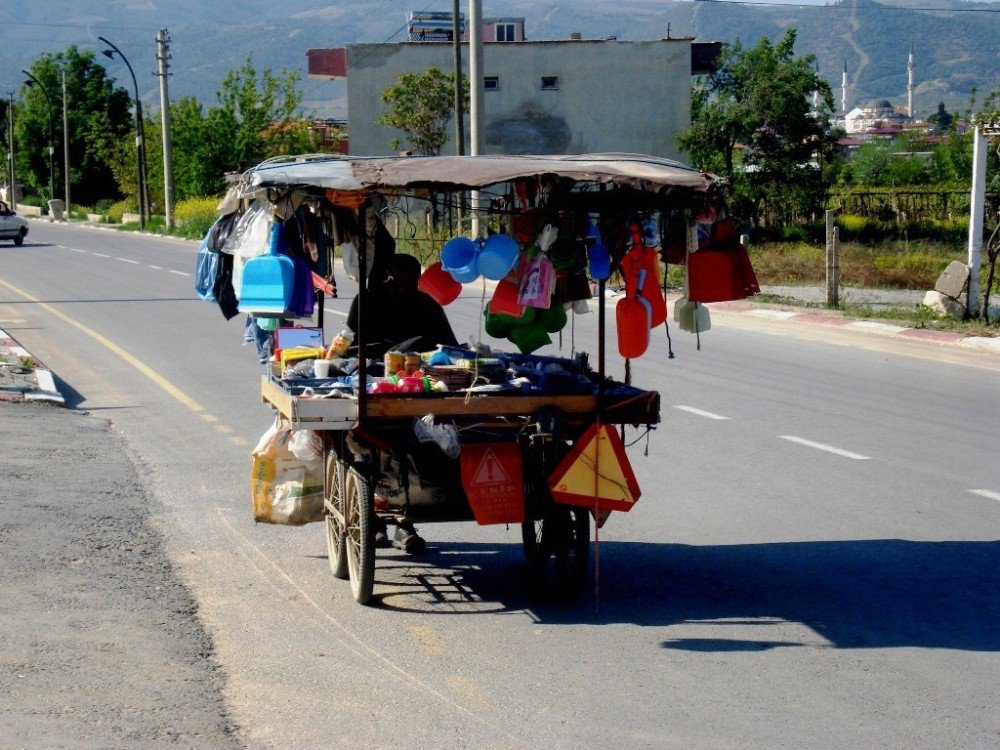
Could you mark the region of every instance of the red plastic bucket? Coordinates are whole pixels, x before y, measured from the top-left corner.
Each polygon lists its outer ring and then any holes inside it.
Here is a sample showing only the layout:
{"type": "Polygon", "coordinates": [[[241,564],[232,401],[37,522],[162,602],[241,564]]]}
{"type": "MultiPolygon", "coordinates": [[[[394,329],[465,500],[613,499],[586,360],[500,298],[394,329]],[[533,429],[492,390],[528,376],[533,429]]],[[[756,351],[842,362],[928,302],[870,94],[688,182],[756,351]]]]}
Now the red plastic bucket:
{"type": "Polygon", "coordinates": [[[506,277],[497,283],[494,293],[489,304],[489,313],[494,314],[502,314],[520,318],[524,315],[525,308],[518,303],[519,288],[517,282],[506,277]]]}
{"type": "Polygon", "coordinates": [[[454,279],[452,275],[444,270],[441,262],[435,262],[424,271],[418,282],[418,289],[430,296],[442,306],[450,304],[458,297],[462,289],[462,285],[454,279]]]}

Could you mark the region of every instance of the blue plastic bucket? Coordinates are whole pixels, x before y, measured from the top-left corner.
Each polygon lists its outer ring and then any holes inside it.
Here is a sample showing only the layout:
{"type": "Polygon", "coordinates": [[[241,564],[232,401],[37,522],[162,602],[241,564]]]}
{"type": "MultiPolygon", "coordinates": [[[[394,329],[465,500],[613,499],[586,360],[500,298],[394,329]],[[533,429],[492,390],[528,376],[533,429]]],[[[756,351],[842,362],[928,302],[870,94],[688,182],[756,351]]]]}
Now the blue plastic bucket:
{"type": "Polygon", "coordinates": [[[475,280],[479,275],[477,261],[479,254],[479,246],[470,239],[463,237],[454,237],[445,243],[441,251],[441,260],[442,266],[458,283],[469,283],[475,280]]]}
{"type": "Polygon", "coordinates": [[[494,234],[487,238],[479,254],[477,264],[478,272],[488,279],[500,281],[511,271],[519,256],[519,246],[516,240],[508,234],[494,234]]]}

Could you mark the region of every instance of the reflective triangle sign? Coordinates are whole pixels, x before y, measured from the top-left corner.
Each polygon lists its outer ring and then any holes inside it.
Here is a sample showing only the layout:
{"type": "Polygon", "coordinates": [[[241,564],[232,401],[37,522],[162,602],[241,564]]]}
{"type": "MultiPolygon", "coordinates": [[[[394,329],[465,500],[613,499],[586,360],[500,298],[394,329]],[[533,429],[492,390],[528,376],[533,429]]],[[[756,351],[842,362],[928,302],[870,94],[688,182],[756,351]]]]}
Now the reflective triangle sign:
{"type": "Polygon", "coordinates": [[[593,509],[628,511],[640,497],[640,490],[620,437],[613,426],[594,424],[585,431],[549,478],[549,485],[553,499],[560,503],[583,506],[593,509]]]}

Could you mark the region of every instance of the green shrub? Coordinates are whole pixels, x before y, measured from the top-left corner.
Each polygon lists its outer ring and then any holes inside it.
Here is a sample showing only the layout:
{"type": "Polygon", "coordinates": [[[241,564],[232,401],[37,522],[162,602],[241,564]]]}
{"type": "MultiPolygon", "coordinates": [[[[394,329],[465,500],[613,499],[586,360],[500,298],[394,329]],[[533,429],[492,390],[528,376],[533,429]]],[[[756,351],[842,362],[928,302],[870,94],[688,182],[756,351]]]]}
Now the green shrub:
{"type": "Polygon", "coordinates": [[[96,202],[92,211],[87,211],[90,213],[107,214],[114,203],[109,199],[101,199],[96,202]]]}
{"type": "Polygon", "coordinates": [[[109,221],[113,223],[122,223],[122,217],[123,213],[138,213],[138,205],[136,200],[132,198],[127,198],[111,204],[105,213],[109,221]]]}
{"type": "Polygon", "coordinates": [[[23,195],[18,202],[22,205],[37,207],[43,207],[47,206],[47,201],[41,197],[33,195],[23,195]]]}
{"type": "Polygon", "coordinates": [[[203,237],[217,217],[217,207],[220,201],[219,197],[210,197],[206,198],[196,198],[184,200],[177,203],[174,214],[176,227],[176,233],[186,237],[197,238],[203,237]]]}

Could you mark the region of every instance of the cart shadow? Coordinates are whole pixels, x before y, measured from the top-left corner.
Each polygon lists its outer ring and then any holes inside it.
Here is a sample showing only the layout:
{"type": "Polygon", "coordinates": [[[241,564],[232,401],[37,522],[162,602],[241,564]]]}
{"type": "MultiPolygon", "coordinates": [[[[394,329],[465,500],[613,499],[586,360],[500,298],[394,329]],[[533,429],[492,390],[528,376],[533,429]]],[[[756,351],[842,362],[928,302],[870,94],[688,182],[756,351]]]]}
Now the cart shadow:
{"type": "MultiPolygon", "coordinates": [[[[433,543],[423,558],[396,556],[379,561],[375,597],[385,609],[447,614],[494,612],[526,613],[541,623],[557,625],[625,623],[651,627],[710,621],[713,625],[764,624],[786,621],[804,624],[836,648],[920,647],[992,652],[1000,650],[1000,541],[914,541],[882,539],[709,546],[615,542],[601,543],[600,602],[595,601],[593,572],[585,589],[574,597],[556,583],[543,583],[528,574],[518,545],[433,543]]],[[[704,651],[761,650],[798,643],[696,638],[662,642],[664,648],[704,651]]]]}

